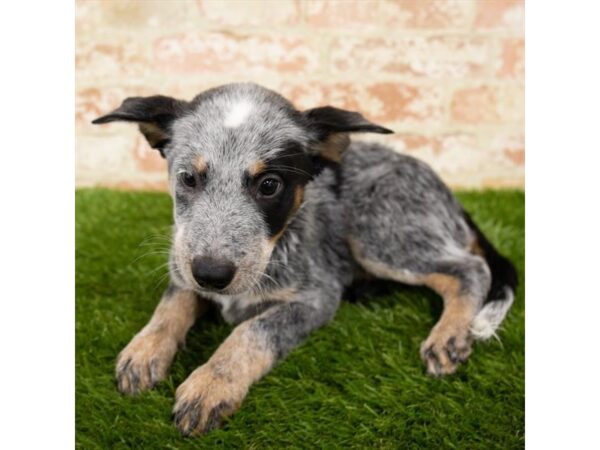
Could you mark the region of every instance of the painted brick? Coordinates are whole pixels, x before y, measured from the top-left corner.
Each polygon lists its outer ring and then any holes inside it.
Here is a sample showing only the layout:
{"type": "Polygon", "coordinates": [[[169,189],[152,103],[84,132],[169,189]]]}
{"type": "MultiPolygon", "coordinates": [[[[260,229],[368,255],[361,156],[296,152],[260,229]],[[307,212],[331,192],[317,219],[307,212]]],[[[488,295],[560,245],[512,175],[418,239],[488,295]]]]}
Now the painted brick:
{"type": "Polygon", "coordinates": [[[399,36],[395,38],[352,38],[336,39],[332,45],[331,58],[334,69],[341,72],[355,71],[361,73],[365,72],[375,74],[384,73],[432,78],[459,78],[483,76],[489,74],[493,61],[498,60],[497,47],[492,38],[456,36],[430,36],[399,36]]]}
{"type": "Polygon", "coordinates": [[[298,24],[301,20],[301,4],[299,1],[287,0],[267,1],[259,0],[230,0],[226,1],[218,0],[198,0],[198,5],[202,17],[210,22],[220,26],[266,26],[298,24]]]}
{"type": "Polygon", "coordinates": [[[167,171],[142,171],[132,156],[131,147],[137,133],[134,129],[121,128],[119,133],[106,135],[87,135],[79,136],[76,141],[76,185],[81,186],[107,186],[123,188],[161,190],[167,190],[167,171]]]}
{"type": "Polygon", "coordinates": [[[525,57],[524,38],[512,38],[503,40],[502,45],[501,64],[496,73],[497,76],[501,78],[509,78],[524,79],[525,63],[524,59],[525,57]]]}
{"type": "Polygon", "coordinates": [[[398,134],[388,137],[386,143],[402,153],[406,153],[425,161],[433,167],[447,183],[455,187],[466,188],[507,187],[519,187],[523,185],[524,179],[524,147],[522,134],[501,131],[488,135],[481,135],[470,133],[447,133],[430,136],[426,135],[398,134]]]}
{"type": "Polygon", "coordinates": [[[138,133],[133,143],[132,150],[132,156],[139,171],[148,172],[167,173],[167,164],[165,159],[161,156],[159,151],[151,148],[144,137],[139,133],[138,133]]]}
{"type": "Polygon", "coordinates": [[[117,108],[126,97],[137,96],[150,95],[154,93],[146,88],[128,86],[118,87],[91,87],[79,87],[76,92],[75,118],[77,127],[84,127],[90,130],[97,130],[97,127],[90,124],[92,120],[117,108]]]}
{"type": "Polygon", "coordinates": [[[307,21],[310,25],[322,27],[362,27],[366,26],[379,27],[396,27],[422,29],[451,28],[467,26],[470,22],[472,14],[471,10],[473,6],[471,2],[462,0],[442,0],[430,1],[408,0],[387,1],[379,0],[375,1],[353,0],[349,1],[326,0],[305,2],[307,13],[307,21]]]}
{"type": "Polygon", "coordinates": [[[502,154],[506,159],[508,161],[516,166],[524,167],[525,163],[525,148],[524,135],[520,132],[516,133],[498,133],[489,139],[490,147],[495,151],[502,154]]]}
{"type": "Polygon", "coordinates": [[[195,0],[179,0],[175,1],[159,0],[76,0],[76,25],[78,32],[88,32],[101,31],[97,27],[102,26],[106,29],[123,29],[127,30],[138,29],[144,30],[156,28],[180,26],[198,19],[200,15],[195,0]]]}
{"type": "Polygon", "coordinates": [[[79,135],[76,140],[76,180],[78,185],[82,184],[87,186],[94,185],[109,181],[113,182],[130,177],[134,167],[131,158],[130,154],[127,150],[131,140],[131,135],[79,135]]]}
{"type": "Polygon", "coordinates": [[[305,39],[292,37],[256,35],[244,35],[231,32],[213,32],[209,33],[196,33],[175,35],[158,39],[154,46],[154,60],[156,69],[172,73],[195,73],[218,72],[222,73],[243,72],[246,76],[263,73],[270,70],[280,73],[304,73],[316,71],[318,64],[319,52],[309,46],[305,39]]]}
{"type": "Polygon", "coordinates": [[[478,188],[497,188],[502,187],[511,188],[524,186],[525,169],[524,160],[524,135],[522,131],[500,129],[492,133],[480,136],[479,141],[480,154],[484,157],[480,163],[481,169],[479,176],[478,188]]]}
{"type": "Polygon", "coordinates": [[[110,184],[109,187],[122,190],[133,190],[154,191],[163,192],[168,191],[169,187],[167,177],[159,180],[135,179],[125,180],[110,184]]]}
{"type": "Polygon", "coordinates": [[[282,93],[302,109],[329,104],[363,113],[367,118],[397,131],[394,135],[360,134],[357,139],[381,142],[431,163],[445,181],[456,187],[522,187],[524,182],[524,1],[503,0],[404,0],[394,1],[338,0],[219,1],[213,0],[76,0],[76,183],[80,186],[100,185],[124,188],[167,189],[165,161],[148,146],[133,124],[90,125],[91,120],[117,107],[126,96],[162,94],[188,100],[207,88],[234,81],[253,81],[282,93]]]}
{"type": "Polygon", "coordinates": [[[123,78],[143,77],[147,72],[149,63],[147,55],[147,51],[142,43],[133,40],[108,38],[100,36],[92,39],[78,39],[75,55],[75,65],[78,79],[98,80],[107,77],[122,79],[123,78]]]}
{"type": "Polygon", "coordinates": [[[480,182],[479,175],[474,175],[481,171],[481,158],[478,154],[477,137],[471,134],[459,133],[444,134],[430,136],[408,135],[394,135],[390,144],[395,150],[406,153],[426,162],[447,182],[455,186],[468,187],[475,187],[480,182]]]}
{"type": "Polygon", "coordinates": [[[476,2],[477,8],[475,23],[475,27],[486,29],[499,29],[517,32],[522,34],[524,30],[524,25],[525,7],[524,0],[485,0],[476,2]]]}
{"type": "Polygon", "coordinates": [[[522,123],[524,119],[524,94],[522,85],[484,85],[457,90],[454,94],[451,101],[451,116],[453,121],[457,123],[472,124],[522,123]]]}
{"type": "Polygon", "coordinates": [[[371,120],[379,122],[383,125],[393,123],[403,126],[414,124],[429,125],[436,125],[442,120],[444,112],[442,90],[434,86],[418,86],[402,83],[383,82],[366,85],[351,83],[338,83],[328,84],[318,83],[287,85],[282,85],[281,92],[293,102],[299,109],[306,109],[319,106],[329,105],[350,110],[359,111],[371,120]]]}

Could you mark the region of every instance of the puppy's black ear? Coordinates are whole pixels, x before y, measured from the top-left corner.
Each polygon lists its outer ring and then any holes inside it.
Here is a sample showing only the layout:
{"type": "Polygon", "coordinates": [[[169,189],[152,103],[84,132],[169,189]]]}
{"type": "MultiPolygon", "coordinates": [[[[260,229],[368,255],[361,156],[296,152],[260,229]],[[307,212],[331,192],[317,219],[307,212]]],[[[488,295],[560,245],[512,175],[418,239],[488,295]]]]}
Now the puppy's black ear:
{"type": "Polygon", "coordinates": [[[164,158],[164,148],[168,143],[171,137],[171,125],[174,120],[184,114],[189,108],[189,103],[169,97],[160,96],[142,97],[131,97],[124,100],[120,107],[110,113],[96,119],[91,123],[96,124],[101,124],[118,121],[138,122],[140,131],[145,137],[152,148],[158,149],[164,158]]]}
{"type": "Polygon", "coordinates": [[[327,159],[337,161],[349,143],[348,133],[357,132],[366,132],[384,134],[390,134],[394,131],[368,121],[362,114],[337,108],[330,106],[325,106],[307,110],[302,113],[308,123],[308,125],[314,132],[319,143],[317,150],[320,155],[327,159]]]}
{"type": "Polygon", "coordinates": [[[368,121],[362,114],[329,106],[308,109],[303,114],[315,128],[319,132],[323,135],[342,132],[368,132],[384,134],[388,134],[393,133],[393,131],[368,121]]]}

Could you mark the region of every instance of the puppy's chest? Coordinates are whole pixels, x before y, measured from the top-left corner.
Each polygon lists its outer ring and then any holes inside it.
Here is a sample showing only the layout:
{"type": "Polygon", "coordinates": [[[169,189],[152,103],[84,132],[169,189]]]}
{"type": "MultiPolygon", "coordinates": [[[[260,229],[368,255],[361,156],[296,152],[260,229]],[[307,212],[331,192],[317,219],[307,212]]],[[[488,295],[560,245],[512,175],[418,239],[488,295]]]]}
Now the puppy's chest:
{"type": "Polygon", "coordinates": [[[259,293],[246,293],[234,295],[224,295],[216,293],[202,293],[201,295],[212,301],[217,305],[222,316],[225,321],[230,324],[236,324],[253,316],[259,314],[267,308],[275,303],[292,301],[298,292],[295,285],[291,285],[287,287],[277,288],[259,293]]]}

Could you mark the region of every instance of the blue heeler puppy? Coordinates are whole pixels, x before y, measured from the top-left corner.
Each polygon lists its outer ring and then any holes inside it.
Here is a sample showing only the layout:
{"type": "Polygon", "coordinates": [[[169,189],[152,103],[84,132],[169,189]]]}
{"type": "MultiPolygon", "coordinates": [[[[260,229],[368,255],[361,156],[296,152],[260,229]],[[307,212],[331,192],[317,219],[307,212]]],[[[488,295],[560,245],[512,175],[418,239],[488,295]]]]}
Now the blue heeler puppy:
{"type": "Polygon", "coordinates": [[[170,258],[170,283],[148,324],[136,335],[118,357],[116,372],[119,391],[131,395],[150,388],[166,377],[170,365],[188,330],[211,302],[217,304],[224,319],[237,326],[209,360],[193,372],[177,389],[173,418],[183,435],[206,433],[238,409],[250,387],[314,330],[334,318],[345,288],[366,276],[429,287],[444,298],[444,312],[421,347],[421,357],[431,375],[451,374],[470,354],[473,340],[492,337],[512,304],[517,278],[513,265],[493,248],[442,181],[426,164],[378,144],[350,143],[349,132],[392,133],[387,129],[368,121],[361,114],[326,106],[299,112],[281,95],[254,84],[232,84],[205,91],[189,102],[162,96],[127,98],[117,110],[95,120],[96,125],[116,121],[136,122],[151,146],[159,151],[168,162],[171,195],[174,201],[173,243],[170,258]]]}

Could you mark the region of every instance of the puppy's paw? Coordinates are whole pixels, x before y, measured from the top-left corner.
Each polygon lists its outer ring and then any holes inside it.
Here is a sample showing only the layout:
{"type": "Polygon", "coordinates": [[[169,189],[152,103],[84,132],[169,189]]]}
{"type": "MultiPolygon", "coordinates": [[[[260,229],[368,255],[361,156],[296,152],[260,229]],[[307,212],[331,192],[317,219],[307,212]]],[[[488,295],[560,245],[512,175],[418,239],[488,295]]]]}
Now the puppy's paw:
{"type": "Polygon", "coordinates": [[[177,349],[177,342],[173,339],[159,333],[137,334],[118,356],[116,367],[116,374],[118,390],[123,394],[132,395],[151,388],[157,383],[165,378],[177,349]]]}
{"type": "Polygon", "coordinates": [[[426,366],[428,374],[435,376],[439,376],[451,374],[455,372],[459,363],[464,362],[468,359],[472,349],[472,339],[469,334],[468,329],[454,329],[450,327],[435,327],[428,338],[422,343],[420,351],[421,357],[426,366]]]}
{"type": "Polygon", "coordinates": [[[248,390],[232,380],[216,372],[208,365],[204,365],[195,370],[178,388],[176,392],[176,400],[173,412],[173,420],[183,436],[197,435],[205,433],[221,426],[223,419],[233,414],[239,407],[248,390]]]}

